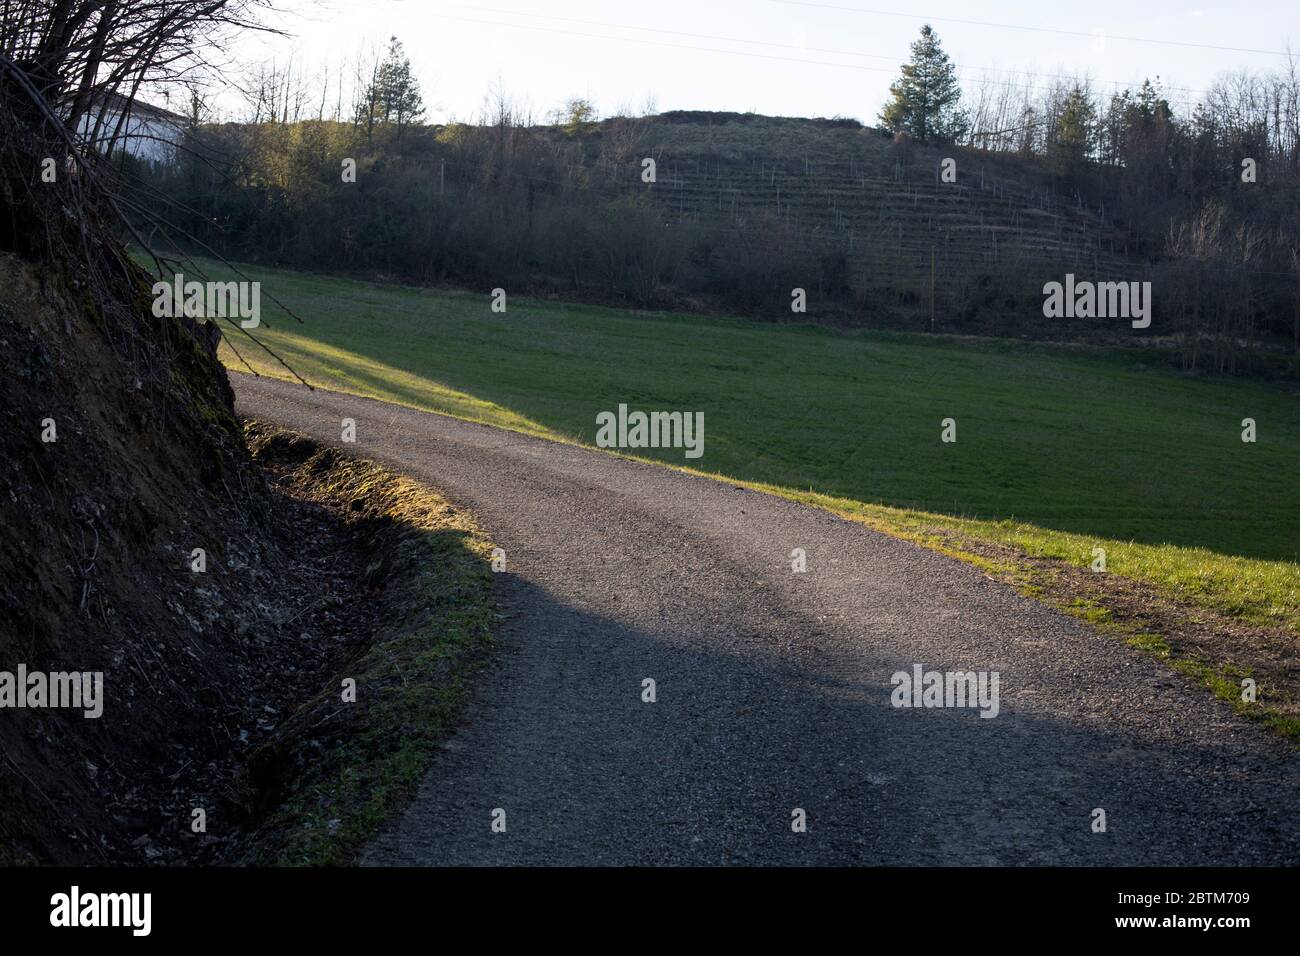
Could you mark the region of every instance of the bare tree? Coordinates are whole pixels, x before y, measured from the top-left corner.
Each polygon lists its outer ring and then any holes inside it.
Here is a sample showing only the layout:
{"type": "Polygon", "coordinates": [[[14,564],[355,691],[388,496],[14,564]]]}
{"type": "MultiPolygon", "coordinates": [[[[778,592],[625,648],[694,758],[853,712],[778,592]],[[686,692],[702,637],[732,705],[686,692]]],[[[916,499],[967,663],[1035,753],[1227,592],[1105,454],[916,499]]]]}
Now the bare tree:
{"type": "MultiPolygon", "coordinates": [[[[266,30],[259,19],[270,5],[264,0],[5,0],[0,25],[0,171],[0,245],[75,273],[78,283],[89,287],[106,309],[116,308],[122,321],[139,321],[128,305],[138,293],[142,275],[118,237],[124,228],[147,253],[152,246],[143,233],[167,235],[173,228],[163,215],[130,198],[120,174],[106,159],[125,132],[138,92],[147,85],[177,86],[207,70],[223,55],[223,44],[236,30],[266,30]],[[56,161],[64,174],[42,179],[35,172],[56,161]]],[[[165,262],[155,255],[154,264],[161,273],[165,262]]],[[[249,330],[239,329],[247,338],[257,341],[249,330]]]]}

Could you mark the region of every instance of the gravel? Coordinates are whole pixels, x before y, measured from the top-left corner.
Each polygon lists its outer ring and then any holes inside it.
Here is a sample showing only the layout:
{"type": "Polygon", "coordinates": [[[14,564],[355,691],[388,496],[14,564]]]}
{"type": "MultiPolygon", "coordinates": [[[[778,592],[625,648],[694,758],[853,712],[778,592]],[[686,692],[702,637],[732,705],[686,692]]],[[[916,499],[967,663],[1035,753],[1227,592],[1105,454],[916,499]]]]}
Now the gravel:
{"type": "Polygon", "coordinates": [[[357,421],[356,451],[426,481],[472,512],[507,557],[507,572],[496,577],[503,612],[497,660],[412,804],[368,849],[364,862],[379,865],[528,864],[1231,865],[1300,863],[1300,762],[1295,749],[1148,656],[986,578],[977,569],[816,509],[717,481],[381,402],[232,374],[240,411],[337,444],[342,417],[357,421]],[[918,664],[934,669],[998,672],[1001,712],[986,720],[973,708],[894,708],[890,675],[918,664]],[[807,573],[791,570],[794,548],[807,551],[807,573]],[[505,810],[505,833],[491,829],[496,809],[505,810]],[[806,813],[806,833],[791,827],[797,808],[806,813]],[[642,701],[647,678],[655,681],[655,703],[642,701]],[[1094,832],[1095,809],[1105,810],[1105,832],[1094,832]]]}

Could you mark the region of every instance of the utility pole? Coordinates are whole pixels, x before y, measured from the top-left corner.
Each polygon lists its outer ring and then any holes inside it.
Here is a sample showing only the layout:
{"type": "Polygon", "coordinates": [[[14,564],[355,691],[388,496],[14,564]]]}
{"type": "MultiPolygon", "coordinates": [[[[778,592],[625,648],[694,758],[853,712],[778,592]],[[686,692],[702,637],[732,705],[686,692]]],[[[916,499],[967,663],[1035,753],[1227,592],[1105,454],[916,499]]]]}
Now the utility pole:
{"type": "Polygon", "coordinates": [[[440,195],[445,194],[445,158],[440,159],[440,195]]]}
{"type": "Polygon", "coordinates": [[[932,241],[931,248],[931,265],[930,288],[930,329],[933,335],[935,331],[935,247],[932,241]]]}

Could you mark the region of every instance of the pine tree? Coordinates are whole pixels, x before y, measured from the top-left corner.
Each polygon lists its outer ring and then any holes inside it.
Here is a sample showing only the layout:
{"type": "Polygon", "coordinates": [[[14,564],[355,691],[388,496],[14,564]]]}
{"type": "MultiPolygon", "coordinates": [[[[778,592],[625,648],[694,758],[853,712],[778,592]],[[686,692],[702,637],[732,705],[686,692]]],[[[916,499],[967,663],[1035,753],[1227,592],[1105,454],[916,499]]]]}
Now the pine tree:
{"type": "Polygon", "coordinates": [[[419,120],[424,114],[424,107],[419,85],[413,74],[409,58],[405,55],[401,42],[393,35],[384,59],[377,67],[363,101],[370,112],[368,127],[378,124],[395,126],[399,138],[406,126],[419,120]]]}
{"type": "Polygon", "coordinates": [[[1048,153],[1061,172],[1070,172],[1079,168],[1092,156],[1097,144],[1098,133],[1096,109],[1089,94],[1080,85],[1074,85],[1065,97],[1056,120],[1048,153]]]}
{"type": "Polygon", "coordinates": [[[880,121],[893,133],[905,132],[922,141],[955,142],[965,135],[969,127],[968,115],[958,106],[961,95],[955,69],[932,27],[927,24],[922,27],[920,39],[911,44],[911,61],[902,66],[902,76],[889,87],[892,97],[881,112],[880,121]]]}

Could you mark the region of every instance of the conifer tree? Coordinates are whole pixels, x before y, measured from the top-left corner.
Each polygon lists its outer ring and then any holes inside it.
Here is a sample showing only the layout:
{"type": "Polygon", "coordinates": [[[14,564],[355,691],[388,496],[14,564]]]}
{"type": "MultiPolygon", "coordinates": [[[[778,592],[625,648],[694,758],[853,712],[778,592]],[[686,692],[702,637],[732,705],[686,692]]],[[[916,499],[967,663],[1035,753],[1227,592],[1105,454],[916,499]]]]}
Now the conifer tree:
{"type": "Polygon", "coordinates": [[[414,77],[409,59],[405,54],[401,43],[395,36],[390,38],[390,43],[384,59],[377,67],[363,101],[364,107],[370,113],[365,119],[368,129],[376,124],[395,127],[399,138],[406,126],[419,121],[424,114],[424,106],[418,82],[414,77]]]}
{"type": "Polygon", "coordinates": [[[1063,172],[1073,172],[1091,158],[1097,145],[1097,113],[1091,97],[1085,89],[1076,84],[1072,87],[1062,103],[1049,146],[1049,155],[1058,169],[1063,172]]]}
{"type": "Polygon", "coordinates": [[[902,66],[902,75],[890,88],[892,98],[881,111],[880,120],[892,133],[904,132],[921,141],[955,142],[965,135],[969,127],[969,118],[959,105],[961,94],[955,69],[932,27],[927,24],[922,27],[920,38],[911,44],[911,61],[902,66]]]}

